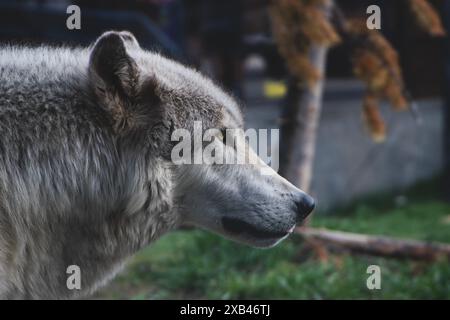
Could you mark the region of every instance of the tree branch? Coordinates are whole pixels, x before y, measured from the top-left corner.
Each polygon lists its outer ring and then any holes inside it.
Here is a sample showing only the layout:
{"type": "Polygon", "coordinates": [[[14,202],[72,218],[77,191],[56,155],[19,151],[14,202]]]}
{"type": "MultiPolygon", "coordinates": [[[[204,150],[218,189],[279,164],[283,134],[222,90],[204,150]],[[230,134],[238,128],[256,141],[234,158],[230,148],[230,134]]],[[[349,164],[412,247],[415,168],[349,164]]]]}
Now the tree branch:
{"type": "Polygon", "coordinates": [[[382,236],[375,236],[345,232],[337,231],[331,231],[326,229],[304,228],[297,228],[295,232],[306,240],[309,240],[333,250],[343,250],[358,253],[385,257],[402,258],[431,261],[441,258],[445,258],[450,260],[450,244],[403,239],[399,239],[382,236]]]}

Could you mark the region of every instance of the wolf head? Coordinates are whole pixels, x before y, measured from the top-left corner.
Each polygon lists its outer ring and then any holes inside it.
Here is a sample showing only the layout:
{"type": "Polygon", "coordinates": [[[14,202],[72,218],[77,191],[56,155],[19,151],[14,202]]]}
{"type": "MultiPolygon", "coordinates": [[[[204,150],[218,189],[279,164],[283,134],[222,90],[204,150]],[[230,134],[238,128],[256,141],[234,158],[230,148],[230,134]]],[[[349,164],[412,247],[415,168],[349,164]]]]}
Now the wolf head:
{"type": "MultiPolygon", "coordinates": [[[[181,223],[194,225],[220,234],[234,240],[258,247],[271,247],[289,235],[297,224],[301,222],[314,208],[314,200],[280,176],[264,163],[246,143],[243,131],[235,130],[237,139],[244,142],[234,145],[227,144],[225,129],[243,129],[243,120],[240,109],[235,101],[210,81],[191,69],[153,53],[142,50],[133,35],[127,32],[107,32],[98,39],[91,49],[89,67],[89,77],[98,103],[110,116],[115,133],[119,136],[124,136],[132,132],[144,135],[158,158],[166,164],[169,169],[166,179],[172,179],[171,201],[173,213],[181,223]],[[227,159],[232,159],[243,153],[248,161],[242,164],[214,163],[174,163],[171,152],[174,146],[173,135],[175,131],[181,129],[193,134],[195,121],[202,121],[202,133],[210,129],[215,129],[208,139],[215,153],[220,153],[227,159]]],[[[189,152],[198,151],[195,146],[189,152]]]]}

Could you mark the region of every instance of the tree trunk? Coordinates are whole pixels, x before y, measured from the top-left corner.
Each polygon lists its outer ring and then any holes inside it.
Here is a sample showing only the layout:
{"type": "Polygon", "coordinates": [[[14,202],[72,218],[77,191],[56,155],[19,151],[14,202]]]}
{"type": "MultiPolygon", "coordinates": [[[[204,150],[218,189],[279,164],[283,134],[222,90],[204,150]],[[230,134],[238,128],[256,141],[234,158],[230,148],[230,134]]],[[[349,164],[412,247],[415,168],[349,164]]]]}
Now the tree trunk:
{"type": "MultiPolygon", "coordinates": [[[[449,56],[450,52],[450,40],[448,36],[446,38],[445,45],[446,49],[445,50],[445,79],[444,83],[445,101],[443,111],[444,115],[443,120],[443,125],[444,129],[443,134],[444,172],[443,177],[443,186],[445,199],[450,202],[450,91],[450,60],[449,56]]],[[[450,32],[450,1],[446,0],[444,3],[444,25],[447,32],[450,32]]]]}
{"type": "Polygon", "coordinates": [[[317,46],[311,49],[310,55],[312,64],[317,70],[322,77],[314,84],[301,90],[295,82],[295,79],[291,81],[282,120],[281,135],[284,146],[281,147],[282,154],[280,166],[280,173],[291,182],[306,192],[309,192],[311,182],[315,152],[316,138],[321,110],[326,63],[327,47],[317,46]]]}
{"type": "Polygon", "coordinates": [[[434,243],[411,240],[398,239],[381,236],[371,236],[367,235],[321,229],[301,228],[295,231],[306,240],[336,250],[343,250],[352,252],[386,257],[414,259],[432,261],[441,258],[445,258],[450,259],[450,245],[442,243],[434,243]]]}
{"type": "MultiPolygon", "coordinates": [[[[306,192],[310,191],[315,153],[316,139],[322,105],[323,91],[325,79],[326,60],[328,49],[325,45],[313,45],[310,49],[309,56],[311,64],[317,71],[320,79],[314,83],[300,87],[295,79],[291,78],[289,82],[289,89],[284,108],[282,117],[281,138],[282,145],[280,147],[281,154],[280,161],[280,174],[286,178],[299,188],[306,192]]],[[[333,0],[325,3],[323,9],[326,16],[330,16],[333,5],[333,0]]]]}

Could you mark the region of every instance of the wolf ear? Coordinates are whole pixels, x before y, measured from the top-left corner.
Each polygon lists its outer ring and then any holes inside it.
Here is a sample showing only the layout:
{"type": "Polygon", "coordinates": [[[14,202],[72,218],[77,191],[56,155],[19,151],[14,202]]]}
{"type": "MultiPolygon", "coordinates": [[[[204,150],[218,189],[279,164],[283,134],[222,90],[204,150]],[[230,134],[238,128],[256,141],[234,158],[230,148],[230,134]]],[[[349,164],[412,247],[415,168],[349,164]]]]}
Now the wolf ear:
{"type": "Polygon", "coordinates": [[[136,63],[129,55],[127,51],[127,47],[134,46],[138,46],[136,39],[130,33],[106,32],[98,39],[94,45],[90,55],[89,70],[89,75],[94,85],[97,93],[104,94],[117,94],[123,99],[132,97],[136,94],[139,75],[139,71],[136,63]]]}
{"type": "Polygon", "coordinates": [[[131,110],[137,98],[139,91],[139,69],[135,61],[129,54],[130,51],[139,48],[139,44],[133,35],[128,32],[112,32],[107,32],[100,36],[93,46],[90,55],[88,71],[90,82],[99,105],[109,114],[113,122],[114,130],[121,130],[131,126],[133,116],[138,110],[131,110]]]}

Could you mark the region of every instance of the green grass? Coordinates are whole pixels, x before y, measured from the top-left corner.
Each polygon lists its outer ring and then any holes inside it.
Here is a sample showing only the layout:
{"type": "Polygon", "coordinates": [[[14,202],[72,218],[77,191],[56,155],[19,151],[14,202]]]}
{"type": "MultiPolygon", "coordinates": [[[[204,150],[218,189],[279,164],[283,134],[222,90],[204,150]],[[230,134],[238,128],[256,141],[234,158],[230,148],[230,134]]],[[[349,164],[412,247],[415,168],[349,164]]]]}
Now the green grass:
{"type": "MultiPolygon", "coordinates": [[[[446,261],[430,263],[341,254],[330,255],[325,263],[310,257],[305,260],[301,238],[294,236],[274,248],[268,250],[254,249],[228,241],[203,231],[183,231],[166,235],[153,245],[139,253],[120,276],[109,286],[103,289],[96,297],[105,298],[158,299],[175,298],[254,299],[390,299],[450,299],[450,264],[446,261]],[[381,290],[370,290],[366,288],[367,267],[374,263],[381,267],[382,279],[381,290]]],[[[365,200],[346,208],[342,208],[333,216],[315,216],[313,226],[339,230],[384,235],[450,243],[450,205],[438,200],[434,200],[412,190],[408,194],[409,202],[400,206],[394,204],[393,197],[385,196],[381,198],[365,200]]]]}

